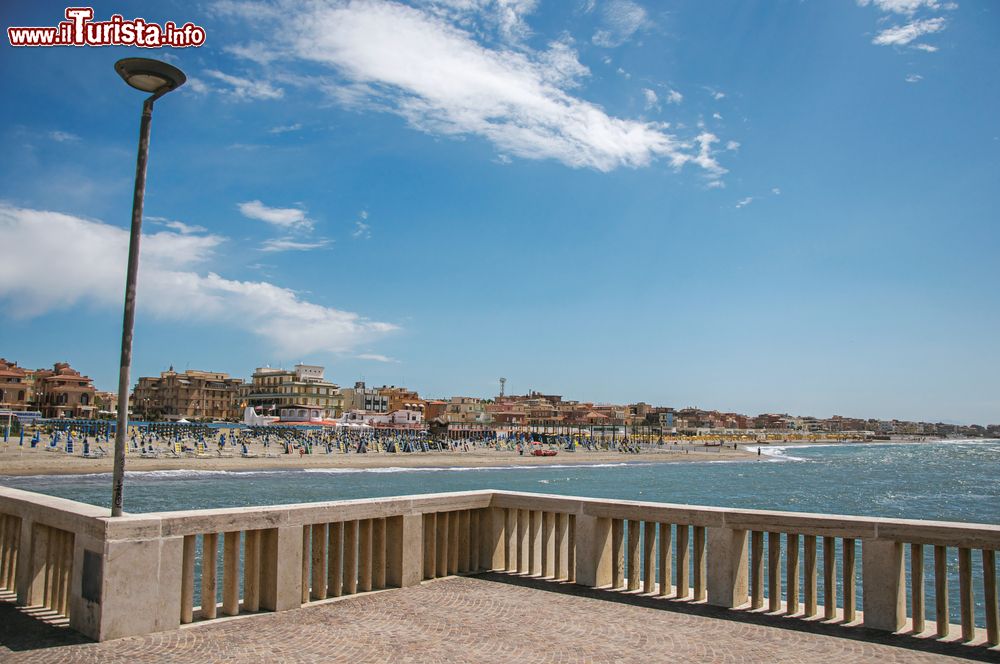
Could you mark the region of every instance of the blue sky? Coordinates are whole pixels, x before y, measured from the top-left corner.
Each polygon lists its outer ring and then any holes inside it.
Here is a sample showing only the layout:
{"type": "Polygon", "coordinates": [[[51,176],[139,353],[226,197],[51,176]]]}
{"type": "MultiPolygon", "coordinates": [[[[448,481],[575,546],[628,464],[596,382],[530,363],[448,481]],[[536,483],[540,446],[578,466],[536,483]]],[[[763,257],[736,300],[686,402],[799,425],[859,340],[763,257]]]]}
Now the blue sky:
{"type": "MultiPolygon", "coordinates": [[[[219,370],[247,378],[255,366],[318,362],[337,383],[405,384],[427,395],[494,395],[501,375],[512,393],[533,389],[579,399],[766,412],[979,422],[1000,422],[1000,242],[996,198],[1000,158],[1000,10],[991,2],[922,0],[706,2],[431,0],[413,2],[94,3],[95,15],[195,23],[208,32],[204,47],[181,49],[4,47],[0,60],[0,206],[2,354],[28,367],[67,359],[107,390],[116,384],[126,241],[141,94],[121,83],[111,65],[127,55],[164,58],[185,70],[190,82],[155,105],[132,376],[152,375],[169,367],[219,370]]],[[[48,2],[7,2],[2,11],[4,26],[55,26],[66,6],[48,2]]]]}

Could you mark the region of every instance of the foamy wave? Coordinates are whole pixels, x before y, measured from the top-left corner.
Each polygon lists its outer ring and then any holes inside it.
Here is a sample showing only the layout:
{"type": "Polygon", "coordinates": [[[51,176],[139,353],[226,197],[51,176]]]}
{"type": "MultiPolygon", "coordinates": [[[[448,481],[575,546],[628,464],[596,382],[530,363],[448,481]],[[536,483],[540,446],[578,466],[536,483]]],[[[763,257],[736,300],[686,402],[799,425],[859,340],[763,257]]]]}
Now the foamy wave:
{"type": "MultiPolygon", "coordinates": [[[[767,456],[772,461],[807,461],[807,459],[787,454],[787,450],[806,447],[813,447],[813,445],[798,445],[766,446],[762,445],[758,447],[762,456],[767,456]]],[[[752,452],[756,446],[751,446],[743,448],[752,452]]],[[[820,447],[820,445],[815,445],[815,447],[820,447]]]]}

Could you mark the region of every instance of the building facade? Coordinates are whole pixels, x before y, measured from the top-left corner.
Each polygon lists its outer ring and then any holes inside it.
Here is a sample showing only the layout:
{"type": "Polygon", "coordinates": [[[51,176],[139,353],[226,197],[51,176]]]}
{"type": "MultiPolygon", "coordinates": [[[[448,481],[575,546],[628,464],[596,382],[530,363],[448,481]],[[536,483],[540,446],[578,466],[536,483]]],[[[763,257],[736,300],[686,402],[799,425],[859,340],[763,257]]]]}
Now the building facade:
{"type": "Polygon", "coordinates": [[[246,398],[247,404],[255,408],[263,415],[277,415],[282,408],[315,408],[322,411],[321,418],[330,419],[338,417],[344,410],[343,396],[339,387],[335,384],[325,380],[323,366],[298,364],[291,370],[267,367],[257,368],[252,377],[252,384],[246,398]]]}
{"type": "Polygon", "coordinates": [[[360,381],[355,383],[354,388],[345,388],[341,390],[344,411],[359,410],[374,413],[390,413],[390,397],[377,388],[367,388],[364,382],[360,381]]]}
{"type": "Polygon", "coordinates": [[[175,372],[172,367],[157,377],[141,377],[136,386],[133,397],[133,408],[136,415],[146,419],[186,420],[237,420],[241,415],[239,391],[243,381],[237,378],[231,378],[227,373],[190,370],[181,373],[175,372]]]}
{"type": "Polygon", "coordinates": [[[20,367],[16,363],[0,358],[0,410],[8,410],[21,411],[28,410],[34,402],[34,372],[20,367]]]}
{"type": "Polygon", "coordinates": [[[44,418],[92,418],[96,417],[95,389],[91,378],[82,375],[65,362],[55,363],[52,370],[42,369],[34,373],[35,399],[38,408],[44,418]]]}

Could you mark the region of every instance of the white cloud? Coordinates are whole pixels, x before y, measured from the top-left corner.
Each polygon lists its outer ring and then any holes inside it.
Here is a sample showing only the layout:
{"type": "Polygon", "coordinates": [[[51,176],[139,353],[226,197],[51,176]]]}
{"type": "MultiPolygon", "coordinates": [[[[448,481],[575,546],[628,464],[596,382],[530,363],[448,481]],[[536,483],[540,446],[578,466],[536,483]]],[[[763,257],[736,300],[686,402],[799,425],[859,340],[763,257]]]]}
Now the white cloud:
{"type": "Polygon", "coordinates": [[[145,219],[156,224],[160,224],[183,235],[187,235],[207,232],[207,228],[199,225],[192,225],[179,221],[156,216],[146,216],[145,219]]]}
{"type": "Polygon", "coordinates": [[[213,69],[205,70],[205,74],[230,86],[224,91],[231,96],[239,100],[268,99],[281,99],[284,95],[283,89],[275,87],[265,79],[249,79],[235,76],[213,69]]]}
{"type": "Polygon", "coordinates": [[[666,97],[666,101],[670,104],[680,104],[683,100],[683,95],[679,92],[675,90],[671,89],[668,93],[666,97]]]}
{"type": "Polygon", "coordinates": [[[298,131],[302,128],[301,122],[288,125],[281,125],[273,127],[267,131],[270,133],[275,134],[280,134],[298,131]]]}
{"type": "Polygon", "coordinates": [[[360,220],[355,222],[355,228],[351,236],[356,239],[371,239],[370,225],[360,220]]]}
{"type": "Polygon", "coordinates": [[[732,140],[726,142],[726,150],[731,151],[736,151],[740,148],[741,144],[739,142],[732,140]]]}
{"type": "Polygon", "coordinates": [[[618,67],[616,73],[617,73],[627,79],[631,79],[631,74],[625,70],[621,67],[618,67]]]}
{"type": "Polygon", "coordinates": [[[939,48],[934,46],[922,43],[916,43],[918,44],[913,44],[912,48],[926,52],[931,53],[938,52],[939,48]]]}
{"type": "Polygon", "coordinates": [[[180,90],[199,95],[206,94],[211,91],[210,86],[201,79],[194,77],[188,77],[185,84],[180,90]]]}
{"type": "Polygon", "coordinates": [[[714,120],[722,120],[723,118],[720,113],[716,112],[714,112],[712,116],[714,120]]]}
{"type": "Polygon", "coordinates": [[[771,189],[771,193],[774,195],[779,195],[782,193],[781,192],[780,188],[776,187],[775,187],[771,189]]]}
{"type": "Polygon", "coordinates": [[[911,15],[922,8],[932,9],[938,9],[940,5],[936,0],[858,0],[858,6],[864,6],[873,5],[882,12],[891,12],[901,14],[911,15]]]}
{"type": "Polygon", "coordinates": [[[390,357],[381,354],[369,353],[363,353],[356,356],[358,359],[374,361],[385,363],[397,363],[398,361],[390,357]]]}
{"type": "Polygon", "coordinates": [[[667,133],[664,123],[641,122],[609,116],[601,107],[567,93],[572,81],[586,74],[567,43],[545,52],[480,45],[471,33],[425,10],[382,1],[329,5],[314,4],[290,14],[279,35],[297,57],[327,65],[345,79],[354,101],[399,114],[417,129],[437,135],[458,136],[478,135],[492,142],[500,154],[531,159],[556,159],[570,166],[608,171],[622,166],[643,167],[660,158],[677,168],[689,162],[701,165],[708,163],[690,150],[700,146],[667,133]],[[562,63],[562,70],[554,75],[551,66],[554,56],[562,63]]]}
{"type": "Polygon", "coordinates": [[[919,74],[910,74],[905,77],[905,81],[909,83],[916,83],[922,80],[923,76],[919,74]]]}
{"type": "Polygon", "coordinates": [[[649,22],[645,9],[631,0],[610,0],[602,5],[602,15],[601,28],[597,30],[593,36],[592,40],[595,45],[608,48],[613,48],[619,46],[627,41],[640,29],[647,26],[649,22]]]}
{"type": "Polygon", "coordinates": [[[648,110],[660,108],[658,97],[655,91],[645,87],[642,91],[645,99],[645,108],[648,110]]]}
{"type": "Polygon", "coordinates": [[[265,252],[300,251],[304,251],[321,248],[328,245],[330,241],[323,239],[324,240],[305,241],[297,240],[291,237],[284,237],[265,240],[260,247],[260,251],[265,252]]]}
{"type": "Polygon", "coordinates": [[[938,32],[944,29],[947,21],[942,17],[927,19],[917,20],[901,26],[893,26],[878,33],[872,41],[873,44],[880,45],[903,46],[924,35],[938,32]]]}
{"type": "MultiPolygon", "coordinates": [[[[315,352],[343,353],[397,329],[393,324],[368,320],[356,314],[305,301],[294,291],[266,282],[230,280],[212,272],[203,273],[195,270],[209,260],[224,238],[212,235],[190,235],[165,231],[143,236],[137,303],[140,311],[164,320],[205,323],[241,329],[263,338],[275,351],[294,357],[315,352]]],[[[6,302],[5,311],[14,318],[29,319],[51,311],[82,304],[112,311],[121,308],[128,239],[127,229],[58,212],[18,208],[0,203],[0,245],[20,247],[0,261],[0,298],[6,302]],[[73,247],[73,260],[50,261],[43,271],[36,270],[39,256],[65,256],[66,246],[73,247]]]]}
{"type": "Polygon", "coordinates": [[[65,131],[56,130],[49,132],[48,136],[53,140],[59,142],[75,142],[81,140],[79,136],[65,131]]]}
{"type": "Polygon", "coordinates": [[[312,230],[313,222],[307,218],[304,210],[297,208],[274,208],[266,206],[258,199],[238,204],[239,211],[246,217],[259,220],[281,228],[291,229],[312,230]]]}
{"type": "Polygon", "coordinates": [[[224,46],[222,50],[237,57],[255,62],[262,65],[267,65],[276,60],[280,54],[267,44],[260,42],[252,42],[245,44],[236,44],[224,46]]]}
{"type": "Polygon", "coordinates": [[[743,199],[738,202],[735,207],[738,209],[746,206],[753,202],[754,197],[750,196],[743,199]]]}

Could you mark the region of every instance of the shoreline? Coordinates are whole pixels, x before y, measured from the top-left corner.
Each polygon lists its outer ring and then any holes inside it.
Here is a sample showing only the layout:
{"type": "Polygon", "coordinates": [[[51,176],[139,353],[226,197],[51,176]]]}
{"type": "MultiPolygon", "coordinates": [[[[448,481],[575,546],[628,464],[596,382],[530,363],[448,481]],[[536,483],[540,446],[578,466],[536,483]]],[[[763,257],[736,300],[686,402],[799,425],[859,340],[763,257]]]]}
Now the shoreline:
{"type": "MultiPolygon", "coordinates": [[[[205,458],[189,457],[148,459],[130,456],[126,460],[126,471],[199,470],[238,471],[268,471],[318,469],[362,469],[399,468],[409,469],[434,468],[484,468],[518,466],[535,467],[621,463],[660,463],[683,462],[748,461],[758,458],[756,452],[727,449],[707,451],[660,451],[635,454],[601,451],[560,452],[556,457],[524,457],[514,452],[478,451],[463,452],[393,453],[286,455],[250,458],[209,456],[205,458]]],[[[90,459],[36,450],[19,454],[15,451],[7,450],[0,452],[0,477],[7,477],[112,473],[113,457],[90,459]]]]}

